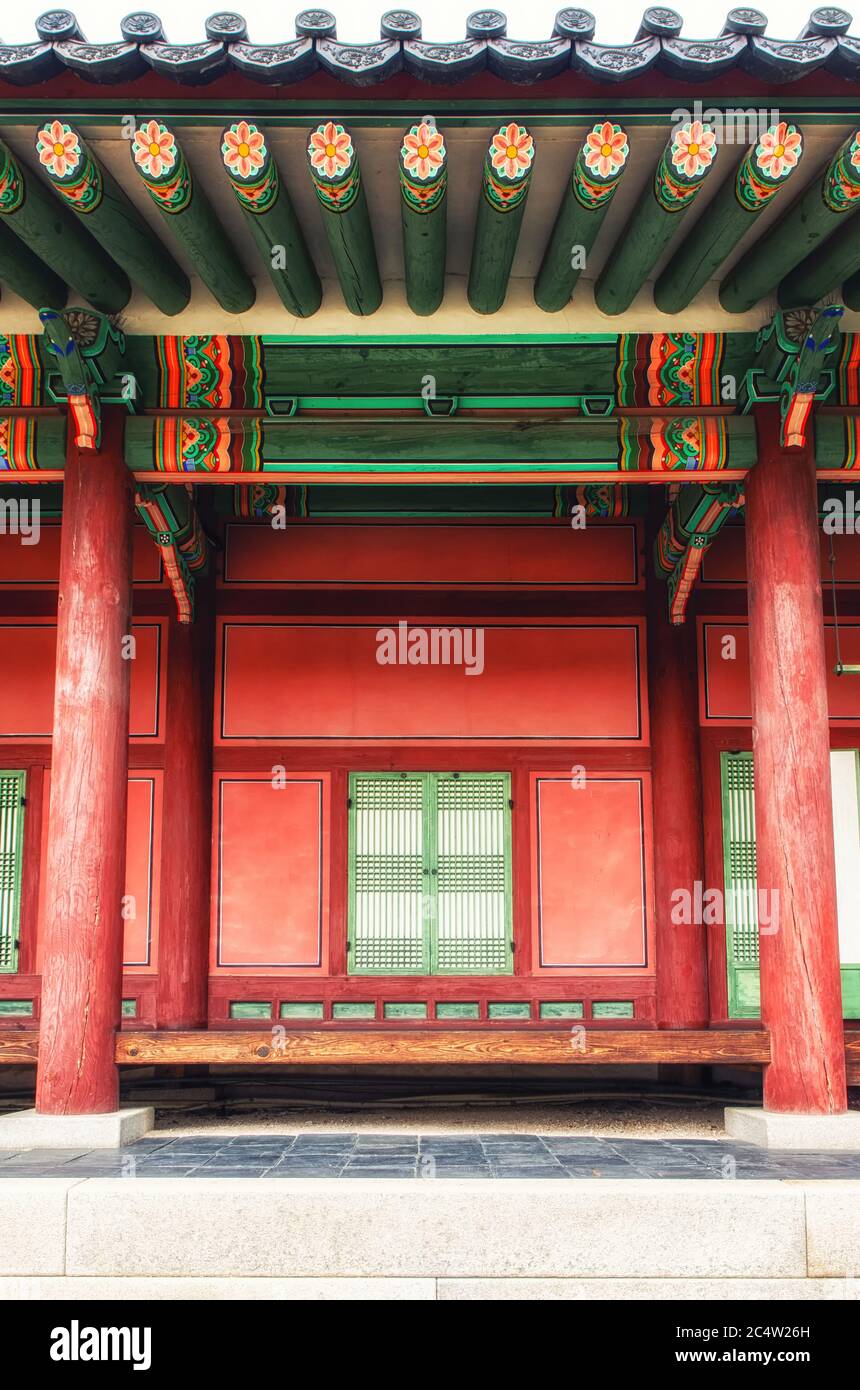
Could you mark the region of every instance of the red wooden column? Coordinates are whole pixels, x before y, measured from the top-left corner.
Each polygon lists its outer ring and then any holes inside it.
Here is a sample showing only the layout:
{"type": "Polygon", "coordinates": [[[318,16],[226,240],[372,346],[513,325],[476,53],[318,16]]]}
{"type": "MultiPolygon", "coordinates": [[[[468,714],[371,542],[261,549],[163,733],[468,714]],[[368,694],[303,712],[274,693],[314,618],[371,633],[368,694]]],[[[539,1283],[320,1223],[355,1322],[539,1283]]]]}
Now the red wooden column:
{"type": "Polygon", "coordinates": [[[114,1062],[114,1043],[121,1012],[122,898],[124,890],[130,673],[129,647],[123,641],[130,635],[132,489],[123,456],[123,411],[106,409],[100,452],[68,450],[64,480],[51,788],[46,877],[47,896],[36,1109],[47,1114],[100,1114],[118,1109],[118,1074],[114,1062]]]}
{"type": "Polygon", "coordinates": [[[783,452],[779,445],[779,411],[774,407],[757,412],[758,461],[746,481],[746,522],[758,889],[767,899],[775,930],[760,936],[762,1017],[771,1034],[772,1060],[763,1078],[766,1110],[818,1114],[843,1113],[847,1105],[836,908],[836,885],[831,790],[826,664],[820,574],[820,543],[813,448],[783,452]]]}
{"type": "MultiPolygon", "coordinates": [[[[674,627],[669,620],[667,587],[654,573],[650,547],[647,559],[648,610],[647,648],[654,818],[654,855],[657,1022],[661,1028],[702,1028],[709,1022],[707,934],[702,922],[676,922],[679,890],[689,895],[692,906],[701,899],[694,886],[704,880],[704,861],[698,703],[696,636],[693,621],[674,627]]],[[[662,489],[655,489],[649,534],[652,541],[666,512],[662,489]]]]}
{"type": "Polygon", "coordinates": [[[164,796],[158,958],[157,1027],[165,1029],[203,1029],[207,1024],[212,802],[212,758],[214,679],[214,586],[206,579],[197,582],[195,623],[182,625],[173,617],[169,627],[164,777],[164,796]]]}

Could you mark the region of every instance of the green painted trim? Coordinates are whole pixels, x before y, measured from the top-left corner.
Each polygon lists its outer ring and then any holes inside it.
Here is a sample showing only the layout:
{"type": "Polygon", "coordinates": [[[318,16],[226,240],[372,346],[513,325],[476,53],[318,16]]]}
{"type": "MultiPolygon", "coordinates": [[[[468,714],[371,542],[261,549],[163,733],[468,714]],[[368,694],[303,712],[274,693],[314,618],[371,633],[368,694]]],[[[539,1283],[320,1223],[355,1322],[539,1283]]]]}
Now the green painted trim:
{"type": "Polygon", "coordinates": [[[322,1019],[324,1015],[324,1006],[322,1002],[290,1001],[281,1003],[278,1016],[283,1019],[322,1019]]]}
{"type": "Polygon", "coordinates": [[[5,815],[0,823],[0,852],[6,860],[3,876],[4,887],[0,899],[0,973],[15,973],[18,967],[20,919],[22,894],[23,854],[27,775],[23,769],[0,770],[0,804],[8,811],[11,806],[11,815],[5,815]]]}
{"type": "Polygon", "coordinates": [[[409,1001],[411,1002],[385,1002],[383,1008],[383,1019],[426,1019],[428,1015],[428,1006],[426,1002],[409,1001]]]}
{"type": "Polygon", "coordinates": [[[132,1018],[137,1017],[138,1010],[136,998],[128,998],[122,1000],[121,1013],[122,1017],[127,1017],[132,1018]]]}
{"type": "Polygon", "coordinates": [[[584,1004],[580,1001],[544,1001],[539,1004],[539,1018],[544,1019],[582,1019],[584,1015],[584,1004]]]}
{"type": "Polygon", "coordinates": [[[468,1020],[478,1020],[480,1015],[480,1007],[478,1002],[438,1001],[435,1007],[435,1016],[437,1020],[455,1019],[468,1020]]]}
{"type": "Polygon", "coordinates": [[[345,1001],[343,1002],[335,1002],[332,1007],[332,1019],[376,1019],[376,1005],[372,1002],[363,1002],[345,1001]]]}
{"type": "Polygon", "coordinates": [[[34,1006],[33,999],[11,999],[5,998],[0,1000],[0,1017],[32,1017],[34,1006]]]}
{"type": "Polygon", "coordinates": [[[632,1001],[593,1001],[591,1010],[592,1018],[634,1018],[634,1005],[632,1001]]]}
{"type": "Polygon", "coordinates": [[[531,1019],[531,1004],[527,1001],[491,1001],[488,1005],[488,1016],[489,1020],[531,1019]]]}
{"type": "Polygon", "coordinates": [[[312,346],[316,345],[379,346],[415,347],[423,344],[440,345],[475,344],[481,345],[494,344],[617,344],[619,332],[584,334],[580,333],[470,334],[436,334],[420,332],[410,334],[405,341],[404,335],[357,333],[353,334],[327,334],[261,335],[262,346],[312,346]]]}
{"type": "MultiPolygon", "coordinates": [[[[423,413],[424,402],[421,396],[358,396],[298,396],[297,401],[297,413],[303,410],[318,409],[354,411],[360,409],[389,410],[414,409],[423,413]]],[[[579,395],[519,396],[501,394],[497,396],[459,396],[458,401],[460,409],[577,409],[583,398],[579,395]]]]}
{"type": "Polygon", "coordinates": [[[231,1001],[229,1007],[229,1018],[234,1019],[270,1019],[272,1012],[272,1003],[268,1001],[231,1001]]]}

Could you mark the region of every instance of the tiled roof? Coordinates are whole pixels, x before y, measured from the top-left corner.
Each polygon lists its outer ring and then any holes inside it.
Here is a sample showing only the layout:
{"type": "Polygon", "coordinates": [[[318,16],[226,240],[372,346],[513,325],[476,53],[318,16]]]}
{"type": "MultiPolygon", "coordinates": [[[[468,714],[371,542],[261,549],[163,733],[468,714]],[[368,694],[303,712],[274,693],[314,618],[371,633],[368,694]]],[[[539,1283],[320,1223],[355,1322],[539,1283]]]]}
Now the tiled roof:
{"type": "Polygon", "coordinates": [[[121,37],[113,43],[88,43],[72,11],[49,10],[36,21],[37,40],[31,44],[0,45],[0,81],[30,87],[70,69],[89,81],[108,84],[126,83],[152,70],[186,85],[202,84],[233,71],[265,84],[298,83],[320,69],[351,85],[372,85],[402,71],[432,83],[455,84],[486,70],[512,83],[537,83],[570,69],[599,82],[620,83],[653,69],[684,80],[709,79],[736,68],[766,81],[784,84],[821,68],[851,81],[860,78],[860,39],[848,35],[853,16],[832,6],[815,9],[799,38],[789,39],[767,35],[768,17],[753,8],[732,8],[718,37],[711,39],[681,37],[682,17],[667,7],[646,8],[634,41],[622,46],[595,42],[596,20],[586,9],[559,10],[551,37],[526,41],[507,39],[507,18],[498,10],[479,10],[468,16],[464,38],[442,43],[422,41],[421,17],[408,10],[390,10],[382,16],[379,42],[368,44],[341,43],[337,40],[335,15],[323,9],[303,10],[295,20],[296,36],[271,45],[251,41],[245,19],[237,13],[223,12],[209,17],[199,43],[169,44],[159,17],[150,12],[133,12],[120,22],[121,37]]]}

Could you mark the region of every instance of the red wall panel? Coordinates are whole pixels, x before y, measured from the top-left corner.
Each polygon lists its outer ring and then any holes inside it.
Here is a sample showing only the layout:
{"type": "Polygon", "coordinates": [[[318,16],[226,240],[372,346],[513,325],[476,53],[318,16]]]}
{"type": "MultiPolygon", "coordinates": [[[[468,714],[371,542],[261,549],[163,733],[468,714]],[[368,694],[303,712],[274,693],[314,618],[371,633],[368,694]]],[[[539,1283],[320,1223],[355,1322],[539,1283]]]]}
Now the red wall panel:
{"type": "Polygon", "coordinates": [[[643,968],[648,962],[650,820],[648,777],[589,773],[584,779],[556,773],[532,776],[532,860],[534,963],[536,972],[598,968],[643,968]]]}
{"type": "MultiPolygon", "coordinates": [[[[126,864],[125,895],[127,912],[133,909],[134,915],[124,919],[123,967],[133,974],[154,974],[157,969],[163,775],[159,770],[137,770],[129,775],[129,789],[126,837],[126,864]]],[[[36,956],[36,971],[41,972],[44,928],[47,853],[50,795],[50,770],[45,770],[44,783],[36,956]]]]}
{"type": "MultiPolygon", "coordinates": [[[[24,545],[16,534],[5,532],[0,535],[0,587],[56,586],[58,582],[61,527],[58,522],[41,524],[38,545],[24,545]]],[[[162,567],[159,553],[147,530],[142,526],[134,526],[133,531],[133,583],[150,585],[162,583],[162,567]]]]}
{"type": "MultiPolygon", "coordinates": [[[[749,663],[749,629],[746,623],[708,619],[699,621],[701,659],[700,667],[700,717],[704,724],[724,724],[747,723],[751,718],[751,701],[749,663]],[[734,649],[726,643],[726,638],[734,638],[734,649]]],[[[860,677],[853,675],[836,676],[834,669],[836,661],[835,629],[832,620],[825,620],[825,641],[828,669],[828,694],[831,721],[860,722],[860,677]]],[[[841,620],[839,626],[842,663],[860,665],[860,624],[855,620],[841,620]]]]}
{"type": "MultiPolygon", "coordinates": [[[[0,738],[50,739],[52,732],[56,643],[56,623],[52,620],[31,619],[18,621],[0,619],[0,665],[3,671],[5,697],[0,707],[0,738]]],[[[136,642],[136,652],[131,674],[130,737],[156,741],[164,736],[159,713],[166,645],[163,620],[152,619],[131,626],[136,642]]]]}
{"type": "MultiPolygon", "coordinates": [[[[218,742],[253,741],[420,742],[636,742],[648,737],[642,685],[643,623],[635,621],[553,622],[517,625],[485,622],[483,673],[469,676],[462,665],[382,665],[377,662],[379,623],[304,623],[222,620],[219,647],[219,708],[215,717],[218,742]]],[[[426,620],[416,626],[433,628],[426,620]]]]}
{"type": "MultiPolygon", "coordinates": [[[[733,585],[746,586],[745,527],[729,524],[720,533],[703,560],[700,582],[706,586],[733,585]]],[[[821,579],[831,584],[831,569],[829,559],[831,540],[833,543],[837,581],[840,586],[860,585],[860,535],[827,535],[821,534],[821,579]]]]}
{"type": "Polygon", "coordinates": [[[317,973],[328,968],[328,936],[329,774],[306,773],[285,778],[282,786],[274,786],[272,775],[226,775],[216,778],[213,881],[215,886],[212,967],[288,968],[300,973],[317,973]]]}
{"type": "Polygon", "coordinates": [[[397,587],[468,587],[563,588],[586,586],[633,588],[640,583],[638,530],[635,522],[595,523],[574,531],[568,522],[527,521],[450,525],[399,519],[395,522],[330,523],[297,522],[279,530],[267,525],[233,523],[227,529],[224,582],[231,585],[271,585],[397,587]]]}

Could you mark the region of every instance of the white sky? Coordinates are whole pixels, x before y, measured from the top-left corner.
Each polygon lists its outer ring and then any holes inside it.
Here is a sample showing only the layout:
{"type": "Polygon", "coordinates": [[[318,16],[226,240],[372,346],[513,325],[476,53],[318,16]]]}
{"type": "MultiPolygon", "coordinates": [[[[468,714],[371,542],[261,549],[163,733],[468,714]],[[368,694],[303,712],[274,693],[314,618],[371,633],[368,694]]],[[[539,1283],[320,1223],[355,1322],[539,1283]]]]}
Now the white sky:
{"type": "MultiPolygon", "coordinates": [[[[169,41],[178,42],[202,39],[204,20],[219,9],[217,0],[183,0],[181,7],[163,0],[76,0],[70,5],[87,39],[96,42],[119,40],[119,21],[129,11],[146,9],[161,15],[169,41]]],[[[247,18],[251,40],[262,42],[282,42],[294,37],[293,17],[304,7],[299,0],[290,5],[274,4],[269,0],[241,0],[232,7],[247,18]]],[[[481,7],[477,0],[470,4],[449,0],[417,0],[407,6],[422,16],[424,38],[432,41],[457,40],[465,37],[465,16],[481,7]]],[[[584,3],[597,17],[596,40],[607,43],[632,42],[648,0],[596,0],[584,3]]],[[[364,43],[378,38],[380,14],[397,5],[373,0],[329,0],[324,6],[337,15],[339,40],[364,43]]],[[[507,15],[509,38],[534,40],[550,37],[555,13],[564,6],[560,0],[510,0],[498,6],[507,15]]],[[[35,19],[50,7],[50,0],[18,0],[0,6],[0,39],[8,44],[35,40],[35,19]]],[[[770,11],[769,37],[796,39],[814,7],[814,0],[781,0],[779,5],[762,0],[763,13],[770,11]]],[[[701,4],[672,3],[685,20],[683,36],[695,39],[715,37],[732,2],[727,0],[702,19],[701,4]]],[[[852,32],[860,33],[860,7],[852,32]]]]}

